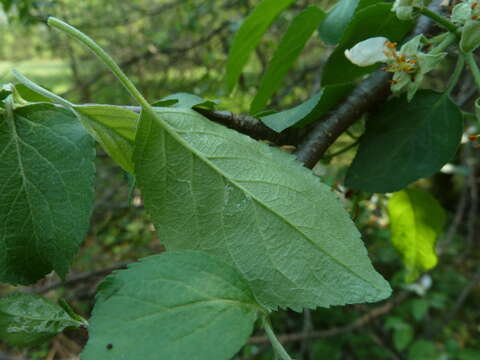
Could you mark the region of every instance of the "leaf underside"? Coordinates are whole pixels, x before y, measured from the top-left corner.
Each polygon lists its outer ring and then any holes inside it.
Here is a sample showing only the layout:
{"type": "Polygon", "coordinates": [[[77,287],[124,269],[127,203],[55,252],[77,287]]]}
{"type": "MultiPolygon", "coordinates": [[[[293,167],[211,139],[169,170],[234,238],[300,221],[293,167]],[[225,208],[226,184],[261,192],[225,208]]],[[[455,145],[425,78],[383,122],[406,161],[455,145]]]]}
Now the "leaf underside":
{"type": "Polygon", "coordinates": [[[179,109],[156,109],[157,117],[143,113],[137,134],[134,158],[138,183],[145,200],[145,205],[158,229],[160,238],[169,249],[197,249],[216,255],[239,270],[248,281],[259,303],[271,309],[281,307],[299,310],[304,307],[310,308],[351,303],[377,301],[390,295],[390,286],[373,268],[357,230],[338,200],[337,196],[291,156],[212,122],[192,111],[179,109]]]}
{"type": "Polygon", "coordinates": [[[0,298],[0,339],[14,346],[30,346],[42,343],[63,330],[68,327],[78,327],[84,323],[71,318],[67,312],[57,305],[36,294],[14,293],[0,298]]]}

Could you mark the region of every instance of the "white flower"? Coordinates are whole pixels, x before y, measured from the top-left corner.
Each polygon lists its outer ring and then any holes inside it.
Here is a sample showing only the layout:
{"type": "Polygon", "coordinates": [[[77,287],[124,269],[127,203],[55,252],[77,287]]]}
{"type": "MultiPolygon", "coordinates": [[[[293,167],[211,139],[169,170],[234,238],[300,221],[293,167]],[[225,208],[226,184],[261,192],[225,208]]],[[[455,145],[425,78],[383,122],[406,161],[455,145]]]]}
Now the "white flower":
{"type": "Polygon", "coordinates": [[[345,51],[345,56],[353,63],[359,66],[367,66],[372,65],[378,62],[383,62],[388,65],[383,70],[394,73],[392,81],[391,90],[396,94],[407,92],[407,99],[410,101],[420,86],[425,74],[433,70],[444,57],[447,53],[432,54],[421,52],[423,35],[419,35],[404,44],[399,51],[396,48],[396,44],[383,37],[370,38],[357,44],[351,49],[345,51]]]}
{"type": "Polygon", "coordinates": [[[385,53],[389,49],[386,47],[389,40],[384,37],[374,37],[360,42],[356,44],[353,48],[345,50],[344,55],[354,64],[363,67],[372,65],[379,62],[386,62],[388,58],[385,53]]]}

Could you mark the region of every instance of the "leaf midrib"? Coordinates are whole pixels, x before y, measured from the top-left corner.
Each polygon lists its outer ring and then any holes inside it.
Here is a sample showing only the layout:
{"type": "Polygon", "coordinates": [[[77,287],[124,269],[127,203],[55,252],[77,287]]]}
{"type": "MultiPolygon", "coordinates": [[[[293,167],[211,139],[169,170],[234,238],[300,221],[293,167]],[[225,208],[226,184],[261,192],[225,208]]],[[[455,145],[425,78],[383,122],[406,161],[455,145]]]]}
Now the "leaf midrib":
{"type": "MultiPolygon", "coordinates": [[[[235,181],[227,177],[225,173],[224,173],[206,157],[190,145],[184,138],[179,135],[173,127],[160,117],[160,114],[154,111],[152,115],[158,122],[162,129],[168,133],[175,140],[209,166],[213,170],[222,177],[226,179],[241,191],[248,195],[269,212],[275,215],[301,235],[307,242],[330,258],[339,265],[358,278],[371,285],[372,287],[381,291],[381,289],[371,282],[358,274],[349,267],[330,254],[311,239],[302,231],[300,230],[284,217],[274,211],[263,202],[259,200],[256,196],[235,181]]],[[[162,111],[162,113],[179,114],[183,114],[186,116],[192,116],[192,113],[184,111],[172,111],[171,109],[162,111]]]]}

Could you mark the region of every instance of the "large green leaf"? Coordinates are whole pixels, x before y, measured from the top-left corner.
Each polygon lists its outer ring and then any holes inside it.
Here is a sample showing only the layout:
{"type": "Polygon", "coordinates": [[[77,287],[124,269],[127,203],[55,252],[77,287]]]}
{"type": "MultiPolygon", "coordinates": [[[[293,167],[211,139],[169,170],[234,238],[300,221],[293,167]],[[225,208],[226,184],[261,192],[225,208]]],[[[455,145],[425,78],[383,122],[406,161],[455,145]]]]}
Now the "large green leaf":
{"type": "Polygon", "coordinates": [[[407,282],[415,281],[423,271],[429,270],[436,266],[438,260],[435,251],[435,244],[436,240],[442,231],[446,218],[444,210],[436,200],[428,193],[422,190],[414,189],[408,189],[394,194],[389,200],[388,205],[392,235],[392,242],[395,248],[401,253],[407,272],[407,282]]]}
{"type": "Polygon", "coordinates": [[[344,55],[344,51],[352,47],[359,42],[371,37],[383,36],[393,41],[399,41],[406,35],[413,26],[412,22],[399,20],[391,9],[392,3],[378,3],[367,7],[357,12],[355,16],[346,28],[338,46],[328,59],[323,71],[322,85],[324,85],[349,82],[374,70],[377,66],[359,67],[351,63],[344,55]]]}
{"type": "Polygon", "coordinates": [[[114,161],[127,172],[134,173],[134,165],[132,159],[136,129],[139,115],[132,111],[112,105],[76,105],[72,104],[71,108],[88,131],[95,138],[114,161]]]}
{"type": "Polygon", "coordinates": [[[346,186],[356,189],[371,192],[391,192],[401,190],[410,183],[420,178],[427,177],[440,170],[442,166],[453,158],[459,145],[463,129],[463,121],[461,111],[447,96],[426,90],[418,92],[410,103],[403,97],[394,99],[383,105],[379,112],[367,120],[365,133],[362,138],[358,152],[347,173],[346,180],[346,186]]]}
{"type": "Polygon", "coordinates": [[[336,45],[340,40],[346,27],[350,22],[356,11],[380,1],[378,0],[339,0],[335,6],[328,13],[325,19],[321,23],[319,28],[321,39],[326,43],[330,45],[336,45]]]}
{"type": "Polygon", "coordinates": [[[251,105],[250,112],[257,113],[264,109],[272,95],[278,90],[285,76],[300,54],[306,43],[318,26],[326,14],[316,6],[309,6],[293,19],[286,33],[280,42],[263,76],[257,93],[251,105]]]}
{"type": "Polygon", "coordinates": [[[64,330],[66,327],[79,327],[87,323],[73,318],[63,309],[57,305],[36,294],[15,293],[0,298],[0,339],[14,346],[29,346],[41,343],[64,330]]]}
{"type": "Polygon", "coordinates": [[[323,87],[319,92],[303,103],[293,108],[277,113],[261,117],[261,121],[266,125],[275,131],[280,132],[292,126],[304,126],[314,121],[318,120],[332,108],[340,102],[353,88],[353,83],[348,83],[346,84],[337,84],[323,87]]]}
{"type": "Polygon", "coordinates": [[[93,185],[95,172],[94,163],[95,153],[93,141],[72,113],[49,104],[36,104],[17,108],[12,112],[0,113],[0,281],[24,284],[33,283],[53,270],[63,277],[66,273],[75,254],[87,231],[94,196],[93,185]]]}
{"type": "Polygon", "coordinates": [[[163,254],[142,259],[139,263],[131,263],[128,270],[120,271],[110,277],[101,285],[91,321],[90,339],[83,353],[82,360],[115,360],[119,359],[140,360],[175,359],[220,360],[231,358],[244,344],[251,333],[258,313],[264,311],[255,301],[248,284],[234,268],[202,252],[190,251],[169,251],[163,254]]]}
{"type": "Polygon", "coordinates": [[[157,109],[156,116],[147,112],[142,115],[137,134],[134,158],[138,183],[145,199],[145,203],[168,249],[200,249],[216,255],[237,268],[249,282],[259,303],[271,309],[281,306],[295,308],[337,305],[349,303],[377,301],[390,295],[390,288],[387,282],[373,269],[357,230],[334,193],[292,156],[208,120],[193,110],[157,109]]]}
{"type": "Polygon", "coordinates": [[[246,64],[252,52],[255,48],[263,35],[273,21],[281,12],[296,0],[263,0],[247,18],[235,35],[229,54],[226,67],[226,82],[228,90],[232,91],[236,84],[244,67],[246,64]]]}

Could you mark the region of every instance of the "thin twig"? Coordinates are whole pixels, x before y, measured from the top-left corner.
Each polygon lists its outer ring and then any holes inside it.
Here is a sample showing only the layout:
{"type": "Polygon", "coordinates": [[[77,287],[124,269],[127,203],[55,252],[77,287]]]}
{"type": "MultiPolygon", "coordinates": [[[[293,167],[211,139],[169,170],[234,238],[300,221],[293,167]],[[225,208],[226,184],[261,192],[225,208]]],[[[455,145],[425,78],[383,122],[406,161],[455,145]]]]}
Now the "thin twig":
{"type": "MultiPolygon", "coordinates": [[[[346,333],[348,333],[361,328],[373,320],[387,314],[398,304],[402,302],[407,298],[408,294],[407,292],[402,292],[394,299],[384,304],[373,309],[368,313],[362,316],[350,324],[321,331],[313,331],[308,334],[301,333],[285,334],[278,336],[278,340],[282,343],[295,342],[302,341],[307,338],[310,339],[318,339],[331,337],[346,333]]],[[[266,343],[270,340],[265,336],[254,336],[249,339],[248,344],[261,344],[266,343]]]]}
{"type": "Polygon", "coordinates": [[[119,263],[102,269],[91,271],[79,273],[72,276],[68,279],[64,281],[56,281],[52,283],[39,288],[31,288],[28,292],[39,294],[43,294],[60,287],[68,287],[83,282],[87,282],[95,278],[105,276],[109,274],[114,270],[125,269],[130,262],[125,262],[123,263],[119,263]]]}

